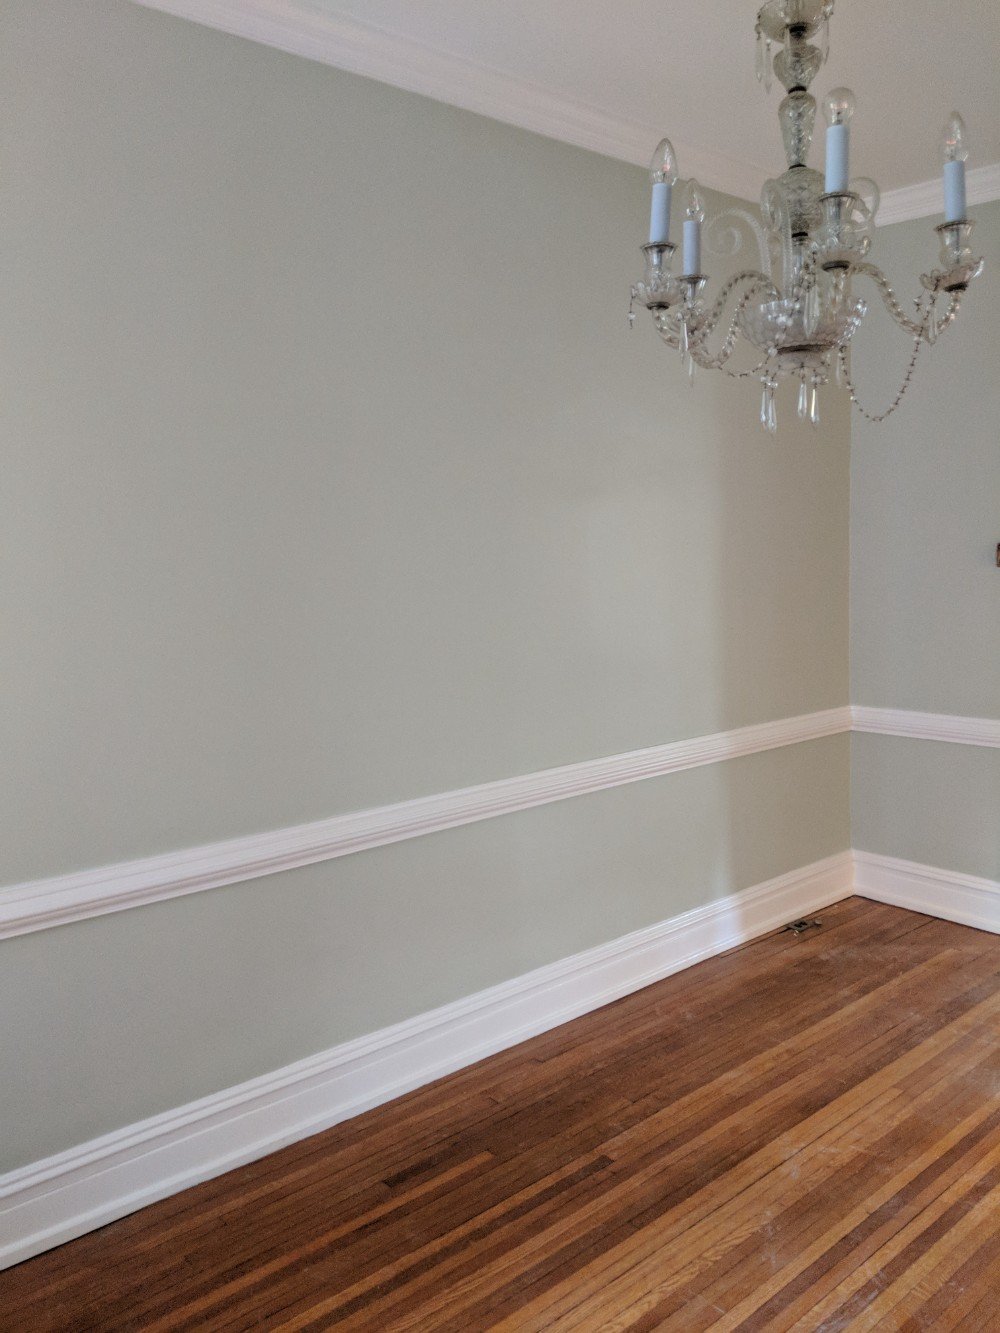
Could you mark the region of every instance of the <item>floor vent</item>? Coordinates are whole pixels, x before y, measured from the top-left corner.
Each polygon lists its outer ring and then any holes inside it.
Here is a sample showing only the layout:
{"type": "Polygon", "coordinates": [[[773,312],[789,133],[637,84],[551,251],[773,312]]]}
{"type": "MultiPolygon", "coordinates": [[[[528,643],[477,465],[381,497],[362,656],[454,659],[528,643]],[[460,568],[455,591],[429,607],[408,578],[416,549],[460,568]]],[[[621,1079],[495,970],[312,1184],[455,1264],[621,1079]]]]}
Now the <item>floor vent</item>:
{"type": "Polygon", "coordinates": [[[820,928],[822,924],[818,919],[811,919],[803,918],[790,923],[783,927],[781,933],[790,931],[800,936],[810,929],[820,928]]]}

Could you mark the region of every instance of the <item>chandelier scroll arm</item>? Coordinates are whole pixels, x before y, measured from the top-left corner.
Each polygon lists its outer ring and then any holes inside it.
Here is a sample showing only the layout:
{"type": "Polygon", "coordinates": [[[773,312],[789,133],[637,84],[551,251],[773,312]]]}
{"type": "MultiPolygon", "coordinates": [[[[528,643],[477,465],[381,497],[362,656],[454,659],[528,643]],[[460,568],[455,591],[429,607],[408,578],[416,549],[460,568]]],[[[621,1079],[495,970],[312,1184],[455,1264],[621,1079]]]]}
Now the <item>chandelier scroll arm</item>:
{"type": "MultiPolygon", "coordinates": [[[[872,263],[855,263],[850,266],[849,273],[868,277],[872,280],[881,297],[884,306],[891,317],[898,325],[913,337],[926,338],[928,331],[928,320],[926,314],[918,320],[910,319],[901,306],[890,283],[880,268],[872,263]]],[[[952,314],[949,323],[954,320],[955,314],[952,314]]]]}
{"type": "MultiPolygon", "coordinates": [[[[692,354],[699,365],[707,369],[724,369],[733,354],[741,328],[741,318],[749,303],[763,294],[770,296],[777,295],[772,281],[762,273],[745,272],[735,277],[720,296],[704,336],[699,336],[692,345],[692,354]],[[707,337],[715,328],[735,285],[747,279],[752,280],[740,298],[730,320],[727,332],[717,353],[710,354],[707,345],[707,337]]],[[[747,378],[751,372],[727,372],[738,378],[747,378]]]]}
{"type": "Polygon", "coordinates": [[[779,294],[771,279],[763,272],[756,270],[744,270],[730,277],[723,286],[710,312],[698,321],[697,331],[698,341],[703,343],[715,330],[733,293],[741,283],[746,282],[750,285],[740,300],[743,305],[755,295],[769,293],[772,299],[776,299],[779,294]]]}
{"type": "MultiPolygon", "coordinates": [[[[711,310],[707,313],[694,310],[682,311],[679,306],[654,310],[654,323],[664,342],[676,351],[681,348],[681,324],[686,318],[688,329],[688,351],[698,366],[705,369],[722,369],[733,354],[740,329],[740,316],[751,300],[764,294],[775,296],[776,290],[772,281],[764,273],[753,270],[745,270],[732,276],[725,284],[711,310]],[[748,285],[738,301],[719,351],[713,354],[709,351],[708,340],[715,331],[734,292],[743,282],[748,285]]],[[[745,377],[744,372],[739,372],[738,378],[745,377]]]]}

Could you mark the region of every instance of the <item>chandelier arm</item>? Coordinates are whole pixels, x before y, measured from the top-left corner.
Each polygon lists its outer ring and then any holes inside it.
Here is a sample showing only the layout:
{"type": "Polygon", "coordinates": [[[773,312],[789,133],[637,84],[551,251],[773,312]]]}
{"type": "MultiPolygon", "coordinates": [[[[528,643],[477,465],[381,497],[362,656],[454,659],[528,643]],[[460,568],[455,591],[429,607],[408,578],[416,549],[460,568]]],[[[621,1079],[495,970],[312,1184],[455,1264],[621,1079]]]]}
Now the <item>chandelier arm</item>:
{"type": "Polygon", "coordinates": [[[948,309],[937,321],[936,328],[932,332],[929,328],[927,335],[927,341],[933,344],[944,330],[950,326],[956,319],[962,303],[963,290],[956,290],[950,294],[948,309]]]}
{"type": "MultiPolygon", "coordinates": [[[[704,341],[694,344],[691,349],[692,354],[699,365],[707,369],[724,369],[734,351],[738,335],[741,314],[758,289],[754,287],[749,290],[740,301],[732,317],[726,336],[717,353],[713,356],[708,355],[704,341]]],[[[743,377],[741,372],[736,377],[743,377]]]]}
{"type": "MultiPolygon", "coordinates": [[[[928,326],[926,315],[918,320],[912,320],[907,316],[897,300],[894,290],[886,277],[876,265],[865,263],[851,265],[850,272],[870,277],[876,287],[889,314],[899,326],[914,337],[927,338],[928,326]]],[[[952,314],[948,322],[952,322],[956,315],[952,314]]]]}
{"type": "Polygon", "coordinates": [[[697,332],[698,341],[702,343],[711,335],[720,320],[731,295],[741,282],[751,281],[752,285],[744,295],[744,300],[759,291],[766,291],[772,294],[772,299],[777,299],[778,293],[770,278],[762,272],[754,270],[744,270],[731,277],[724,285],[710,313],[703,321],[699,321],[697,332]]]}
{"type": "MultiPolygon", "coordinates": [[[[763,273],[748,270],[735,275],[725,285],[709,317],[695,327],[689,347],[690,355],[699,367],[706,369],[723,369],[733,354],[740,329],[741,315],[751,301],[762,293],[777,294],[773,284],[763,273]],[[733,314],[725,337],[717,353],[710,355],[707,345],[707,339],[717,326],[729,297],[740,283],[749,280],[750,285],[739,300],[733,314]]],[[[735,377],[744,378],[745,372],[737,372],[735,377]]]]}
{"type": "Polygon", "coordinates": [[[670,318],[672,312],[666,309],[659,309],[654,312],[654,324],[663,341],[674,350],[680,350],[680,333],[679,324],[671,325],[670,318]]]}

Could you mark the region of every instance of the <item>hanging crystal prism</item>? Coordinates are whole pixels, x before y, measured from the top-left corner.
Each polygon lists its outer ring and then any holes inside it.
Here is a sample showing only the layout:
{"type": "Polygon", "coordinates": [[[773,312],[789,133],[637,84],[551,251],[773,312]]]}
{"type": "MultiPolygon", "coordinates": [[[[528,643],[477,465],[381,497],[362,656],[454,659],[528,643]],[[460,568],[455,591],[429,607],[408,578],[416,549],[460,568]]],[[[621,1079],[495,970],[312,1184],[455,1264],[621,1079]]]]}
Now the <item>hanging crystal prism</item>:
{"type": "Polygon", "coordinates": [[[819,424],[819,413],[818,390],[817,382],[814,376],[810,394],[810,400],[809,417],[811,425],[816,428],[819,424]]]}
{"type": "Polygon", "coordinates": [[[765,57],[764,80],[764,86],[767,93],[771,91],[773,79],[773,64],[771,56],[771,42],[768,38],[765,43],[765,57]]]}
{"type": "Polygon", "coordinates": [[[843,367],[843,356],[842,349],[838,348],[834,354],[834,382],[837,387],[843,387],[844,382],[843,367]]]}
{"type": "Polygon", "coordinates": [[[805,420],[808,412],[807,391],[807,385],[804,375],[800,381],[798,393],[797,410],[798,416],[800,420],[805,420]]]}
{"type": "Polygon", "coordinates": [[[824,65],[827,61],[829,56],[829,22],[828,18],[825,14],[819,27],[818,36],[818,48],[821,60],[824,65]]]}
{"type": "Polygon", "coordinates": [[[805,334],[811,338],[815,333],[819,323],[821,311],[818,284],[814,278],[803,299],[803,319],[805,334]]]}
{"type": "Polygon", "coordinates": [[[764,41],[763,34],[758,26],[756,33],[755,74],[756,79],[759,83],[763,81],[764,77],[764,41]]]}
{"type": "Polygon", "coordinates": [[[762,390],[760,414],[760,421],[761,429],[766,431],[768,428],[768,387],[766,381],[762,390]]]}
{"type": "Polygon", "coordinates": [[[938,320],[937,315],[936,300],[932,297],[927,318],[927,340],[933,342],[938,337],[938,320]]]}

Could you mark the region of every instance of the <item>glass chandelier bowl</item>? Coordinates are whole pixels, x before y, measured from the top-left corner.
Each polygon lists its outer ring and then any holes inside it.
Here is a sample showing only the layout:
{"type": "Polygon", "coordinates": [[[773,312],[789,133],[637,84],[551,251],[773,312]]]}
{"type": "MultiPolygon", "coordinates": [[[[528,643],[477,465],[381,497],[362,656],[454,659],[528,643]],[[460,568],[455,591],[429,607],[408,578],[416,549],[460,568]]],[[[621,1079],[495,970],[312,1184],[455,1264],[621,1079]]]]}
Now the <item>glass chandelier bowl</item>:
{"type": "Polygon", "coordinates": [[[849,341],[867,312],[867,303],[861,298],[850,298],[838,302],[830,301],[823,305],[815,318],[810,317],[807,300],[801,298],[783,298],[772,301],[748,304],[740,313],[740,330],[760,351],[822,357],[849,341]]]}

